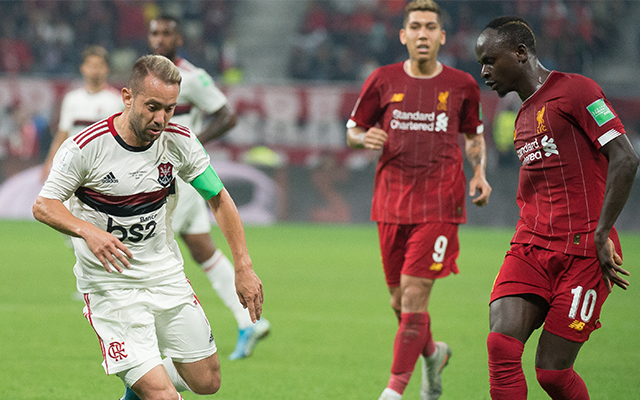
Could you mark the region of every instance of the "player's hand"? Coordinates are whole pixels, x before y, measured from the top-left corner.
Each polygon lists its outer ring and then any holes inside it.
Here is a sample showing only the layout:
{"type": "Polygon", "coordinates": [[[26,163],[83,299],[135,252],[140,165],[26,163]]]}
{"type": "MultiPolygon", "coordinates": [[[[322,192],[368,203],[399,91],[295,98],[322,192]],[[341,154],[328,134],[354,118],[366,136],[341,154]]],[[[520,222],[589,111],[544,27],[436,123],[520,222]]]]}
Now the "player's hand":
{"type": "Polygon", "coordinates": [[[388,137],[388,134],[383,130],[375,127],[371,127],[366,133],[364,139],[364,149],[378,150],[382,149],[382,148],[388,137]]]}
{"type": "Polygon", "coordinates": [[[610,293],[612,290],[612,283],[625,290],[627,289],[629,282],[618,275],[618,273],[629,276],[629,272],[620,267],[623,261],[619,254],[617,254],[612,240],[608,238],[604,245],[600,246],[596,245],[599,260],[605,285],[610,293]]]}
{"type": "Polygon", "coordinates": [[[256,322],[259,320],[262,313],[262,307],[264,300],[263,289],[261,281],[255,273],[249,264],[249,268],[242,268],[236,269],[235,280],[236,289],[239,300],[245,309],[248,309],[252,322],[256,322]]]}
{"type": "Polygon", "coordinates": [[[129,259],[133,258],[131,251],[117,238],[110,233],[95,228],[83,236],[88,247],[101,263],[108,273],[113,273],[112,265],[119,274],[123,272],[123,267],[130,268],[129,259]]]}
{"type": "Polygon", "coordinates": [[[474,197],[477,191],[481,194],[477,197],[471,200],[476,206],[483,206],[487,204],[491,193],[492,189],[484,176],[477,176],[473,175],[475,176],[469,181],[469,196],[474,197]]]}

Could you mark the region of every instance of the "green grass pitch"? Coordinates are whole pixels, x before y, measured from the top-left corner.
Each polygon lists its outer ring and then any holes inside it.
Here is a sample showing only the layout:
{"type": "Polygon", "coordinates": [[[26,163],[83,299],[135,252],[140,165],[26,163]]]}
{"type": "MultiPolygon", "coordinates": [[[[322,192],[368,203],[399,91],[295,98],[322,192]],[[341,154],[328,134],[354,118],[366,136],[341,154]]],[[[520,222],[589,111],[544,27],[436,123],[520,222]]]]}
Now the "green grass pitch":
{"type": "MultiPolygon", "coordinates": [[[[287,225],[247,228],[247,238],[255,269],[263,281],[265,292],[264,316],[272,322],[272,334],[258,345],[251,358],[232,362],[226,360],[236,341],[235,320],[215,295],[204,275],[190,259],[184,266],[212,323],[222,367],[222,390],[212,398],[223,400],[376,399],[387,382],[391,361],[391,350],[396,327],[381,269],[375,226],[369,224],[353,226],[287,225]]],[[[72,299],[75,285],[72,269],[74,257],[57,232],[36,222],[0,221],[0,399],[33,399],[52,400],[119,399],[124,388],[118,378],[105,376],[101,366],[101,353],[94,333],[82,314],[82,303],[72,299]]],[[[430,305],[434,339],[448,341],[453,351],[453,357],[443,376],[444,393],[441,399],[489,399],[487,362],[485,342],[488,331],[488,298],[491,286],[508,246],[512,230],[462,227],[460,232],[461,252],[459,263],[461,274],[437,282],[430,305]]],[[[615,290],[605,305],[601,319],[603,326],[582,349],[575,368],[584,377],[593,399],[637,399],[640,395],[640,341],[638,315],[640,304],[640,283],[637,267],[640,262],[640,234],[621,233],[627,267],[632,273],[629,291],[615,290]]],[[[528,378],[530,399],[547,399],[535,380],[533,361],[538,333],[534,333],[525,350],[524,367],[528,378]]],[[[419,375],[415,373],[403,398],[418,399],[419,375]]],[[[213,233],[217,242],[226,250],[221,234],[214,228],[213,233]]],[[[184,399],[203,398],[188,393],[184,399]]]]}

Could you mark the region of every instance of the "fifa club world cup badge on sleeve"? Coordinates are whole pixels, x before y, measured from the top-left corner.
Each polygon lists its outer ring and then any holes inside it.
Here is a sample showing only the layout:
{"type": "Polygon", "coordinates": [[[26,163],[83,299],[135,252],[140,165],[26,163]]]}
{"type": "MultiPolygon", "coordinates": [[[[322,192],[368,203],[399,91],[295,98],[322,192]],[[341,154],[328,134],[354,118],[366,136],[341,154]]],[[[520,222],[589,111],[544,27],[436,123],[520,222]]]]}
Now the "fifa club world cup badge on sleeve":
{"type": "Polygon", "coordinates": [[[172,182],[173,178],[172,174],[173,166],[170,162],[167,162],[159,164],[158,169],[159,173],[158,182],[164,187],[166,187],[172,182]]]}

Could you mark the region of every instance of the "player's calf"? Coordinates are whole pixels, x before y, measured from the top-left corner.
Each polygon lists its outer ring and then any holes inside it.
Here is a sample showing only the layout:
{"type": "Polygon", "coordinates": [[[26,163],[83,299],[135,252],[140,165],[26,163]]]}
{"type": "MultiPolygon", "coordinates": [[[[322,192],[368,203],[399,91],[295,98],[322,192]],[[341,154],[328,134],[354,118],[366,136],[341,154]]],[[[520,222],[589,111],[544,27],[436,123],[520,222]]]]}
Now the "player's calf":
{"type": "Polygon", "coordinates": [[[541,386],[553,400],[589,400],[589,395],[585,384],[581,377],[574,371],[573,367],[562,370],[547,370],[536,368],[537,379],[541,386]]]}
{"type": "Polygon", "coordinates": [[[490,395],[493,400],[526,400],[527,396],[527,386],[522,366],[521,359],[524,348],[524,344],[516,339],[500,333],[492,332],[488,336],[487,342],[489,365],[490,395]]]}

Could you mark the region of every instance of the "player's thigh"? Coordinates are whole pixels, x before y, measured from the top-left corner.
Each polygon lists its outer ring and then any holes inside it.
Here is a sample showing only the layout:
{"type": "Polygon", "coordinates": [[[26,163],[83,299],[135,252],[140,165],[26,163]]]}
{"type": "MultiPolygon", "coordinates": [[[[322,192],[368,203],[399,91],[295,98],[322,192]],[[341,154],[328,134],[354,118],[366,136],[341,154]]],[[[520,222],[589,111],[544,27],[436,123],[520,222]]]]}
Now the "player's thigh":
{"type": "Polygon", "coordinates": [[[573,365],[578,354],[584,342],[579,342],[571,341],[551,333],[545,330],[542,331],[537,348],[535,364],[537,368],[548,370],[563,370],[569,368],[573,365]]]}
{"type": "Polygon", "coordinates": [[[152,304],[148,293],[143,289],[119,289],[105,292],[86,294],[84,314],[94,329],[99,339],[104,359],[103,366],[107,374],[116,374],[144,364],[146,369],[138,374],[137,379],[161,361],[155,329],[154,316],[148,304],[152,304]]]}
{"type": "Polygon", "coordinates": [[[405,257],[404,264],[402,268],[402,274],[421,278],[432,279],[444,278],[450,274],[459,272],[456,261],[460,250],[458,235],[458,225],[450,223],[425,223],[412,226],[406,241],[405,257]]]}
{"type": "Polygon", "coordinates": [[[163,355],[170,357],[176,362],[185,363],[190,363],[202,360],[216,353],[217,348],[209,322],[198,300],[189,283],[185,281],[163,288],[165,298],[172,302],[173,306],[156,315],[156,329],[158,340],[158,345],[163,355]]]}
{"type": "Polygon", "coordinates": [[[577,257],[564,255],[563,263],[566,267],[556,280],[553,289],[549,312],[545,321],[545,330],[565,339],[576,342],[585,342],[593,331],[600,327],[600,315],[602,307],[609,293],[603,280],[599,262],[596,257],[577,257]]]}
{"type": "MultiPolygon", "coordinates": [[[[399,288],[402,270],[404,264],[408,225],[393,224],[378,222],[378,232],[381,255],[381,259],[386,281],[389,288],[399,288]]],[[[390,289],[392,297],[397,292],[396,297],[399,297],[399,291],[390,289]]]]}

